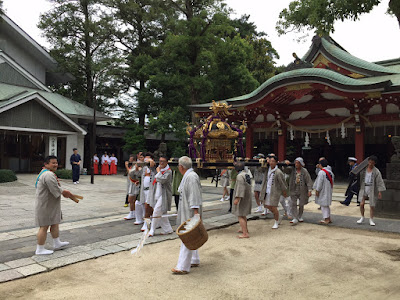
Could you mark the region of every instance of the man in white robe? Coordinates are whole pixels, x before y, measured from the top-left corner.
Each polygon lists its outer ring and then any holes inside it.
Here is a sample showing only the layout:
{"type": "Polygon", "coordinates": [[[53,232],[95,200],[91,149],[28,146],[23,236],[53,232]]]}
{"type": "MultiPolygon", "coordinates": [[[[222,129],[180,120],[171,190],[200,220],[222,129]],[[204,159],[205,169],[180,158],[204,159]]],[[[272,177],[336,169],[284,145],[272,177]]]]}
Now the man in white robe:
{"type": "Polygon", "coordinates": [[[52,254],[53,250],[49,250],[44,248],[49,227],[51,235],[53,238],[53,242],[54,250],[61,249],[62,247],[67,246],[70,242],[61,242],[59,236],[59,224],[62,220],[61,205],[61,195],[67,198],[73,197],[72,195],[68,190],[62,189],[54,172],[58,169],[58,164],[57,157],[53,156],[47,156],[44,162],[44,167],[37,177],[35,187],[36,187],[35,216],[36,225],[39,226],[39,230],[37,234],[37,248],[35,254],[38,255],[45,255],[52,254]]]}
{"type": "MultiPolygon", "coordinates": [[[[130,210],[129,214],[123,219],[127,220],[130,220],[136,218],[135,207],[136,198],[140,191],[140,183],[139,179],[140,177],[138,173],[138,167],[137,163],[129,170],[128,176],[128,180],[130,180],[130,185],[128,189],[128,199],[130,210]]],[[[139,152],[137,155],[137,162],[141,163],[144,163],[144,159],[143,152],[139,152]]]]}
{"type": "MultiPolygon", "coordinates": [[[[196,214],[201,214],[202,210],[202,199],[201,186],[199,177],[192,168],[192,159],[186,156],[184,156],[179,159],[178,166],[179,170],[183,176],[182,180],[178,189],[180,195],[180,199],[178,209],[178,213],[177,224],[178,226],[194,216],[196,214]]],[[[191,267],[199,267],[200,261],[198,250],[189,250],[182,242],[181,245],[177,266],[171,270],[174,274],[186,274],[190,272],[191,267]]]]}
{"type": "Polygon", "coordinates": [[[153,155],[149,152],[145,154],[144,162],[150,164],[138,168],[138,174],[141,178],[141,183],[140,188],[139,199],[137,199],[135,204],[136,214],[136,220],[133,224],[138,225],[143,224],[142,231],[145,231],[147,225],[142,218],[145,216],[145,205],[148,205],[149,196],[153,194],[153,186],[152,182],[154,181],[156,173],[155,163],[153,160],[153,155]]]}
{"type": "Polygon", "coordinates": [[[162,230],[162,234],[170,234],[174,232],[170,224],[168,217],[162,217],[171,209],[172,195],[172,171],[168,164],[168,159],[162,155],[159,159],[159,165],[156,170],[156,174],[153,181],[154,199],[155,204],[153,207],[153,211],[150,231],[149,236],[155,236],[155,231],[160,224],[162,230]]]}
{"type": "Polygon", "coordinates": [[[325,158],[319,161],[320,170],[316,179],[314,183],[313,187],[316,191],[316,198],[315,203],[320,205],[323,218],[320,222],[320,224],[327,224],[332,223],[330,212],[330,206],[332,202],[333,185],[334,181],[334,175],[332,171],[328,167],[328,162],[325,158]]]}

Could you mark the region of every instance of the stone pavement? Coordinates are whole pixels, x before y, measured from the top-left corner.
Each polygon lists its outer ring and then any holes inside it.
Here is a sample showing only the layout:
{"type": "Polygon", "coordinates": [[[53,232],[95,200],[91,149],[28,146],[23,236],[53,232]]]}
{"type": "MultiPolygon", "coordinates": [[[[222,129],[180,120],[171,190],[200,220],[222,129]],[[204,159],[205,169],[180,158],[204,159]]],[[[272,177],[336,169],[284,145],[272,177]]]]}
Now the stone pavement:
{"type": "MultiPolygon", "coordinates": [[[[136,247],[141,237],[140,226],[133,225],[133,221],[127,221],[122,218],[128,213],[128,208],[124,207],[126,187],[126,177],[118,175],[114,176],[95,176],[95,185],[90,185],[90,176],[82,176],[79,185],[73,185],[71,181],[63,180],[61,185],[77,194],[84,196],[83,200],[77,204],[68,199],[63,199],[62,206],[64,220],[60,227],[60,238],[71,243],[67,248],[57,251],[53,255],[41,256],[33,255],[36,247],[36,236],[37,229],[34,225],[34,216],[33,212],[35,175],[22,174],[18,176],[18,181],[13,183],[0,184],[0,282],[21,278],[82,261],[122,251],[126,251],[136,247]]],[[[208,181],[203,180],[204,215],[203,220],[205,225],[208,230],[224,227],[237,223],[237,218],[227,213],[229,202],[219,202],[222,192],[222,188],[217,188],[208,181]]],[[[400,221],[383,219],[377,220],[377,226],[361,225],[356,224],[357,217],[333,215],[333,226],[400,233],[400,221]]],[[[157,235],[147,240],[147,244],[178,238],[176,234],[164,235],[157,235]]],[[[321,214],[313,212],[305,212],[304,217],[306,222],[316,223],[320,220],[321,214]]],[[[343,200],[344,185],[336,185],[334,192],[334,200],[343,200]]],[[[248,217],[256,220],[261,215],[255,214],[248,217]]],[[[52,239],[49,234],[47,247],[51,248],[50,243],[52,239]]],[[[175,229],[175,218],[171,218],[171,223],[175,229]]],[[[283,226],[287,226],[288,222],[284,221],[283,226]]],[[[264,218],[272,218],[271,215],[264,218]]]]}

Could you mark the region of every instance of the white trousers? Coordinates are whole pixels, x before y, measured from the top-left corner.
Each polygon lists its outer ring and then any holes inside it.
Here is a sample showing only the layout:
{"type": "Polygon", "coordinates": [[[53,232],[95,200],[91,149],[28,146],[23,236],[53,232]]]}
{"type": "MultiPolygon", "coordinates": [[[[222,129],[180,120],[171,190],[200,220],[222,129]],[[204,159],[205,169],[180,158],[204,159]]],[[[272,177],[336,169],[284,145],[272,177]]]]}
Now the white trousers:
{"type": "Polygon", "coordinates": [[[321,210],[323,218],[325,219],[330,217],[330,206],[321,206],[321,210]]]}
{"type": "Polygon", "coordinates": [[[199,255],[198,250],[189,250],[182,242],[181,245],[180,252],[177,265],[176,268],[178,270],[190,272],[191,264],[200,264],[200,259],[199,255]]]}
{"type": "Polygon", "coordinates": [[[292,216],[291,215],[290,207],[286,204],[286,199],[288,198],[285,198],[285,197],[281,195],[279,201],[283,208],[285,212],[288,216],[292,216]]]}
{"type": "Polygon", "coordinates": [[[145,220],[143,220],[144,214],[144,206],[141,202],[136,200],[135,202],[136,218],[136,222],[141,223],[145,220]]]}
{"type": "Polygon", "coordinates": [[[159,197],[153,211],[150,234],[154,235],[155,230],[157,229],[160,225],[164,233],[168,233],[173,232],[173,230],[169,221],[169,217],[160,217],[163,215],[162,206],[162,197],[159,197]]]}
{"type": "Polygon", "coordinates": [[[149,190],[145,190],[144,193],[145,199],[145,203],[149,204],[148,200],[149,200],[148,194],[149,196],[149,190]]]}

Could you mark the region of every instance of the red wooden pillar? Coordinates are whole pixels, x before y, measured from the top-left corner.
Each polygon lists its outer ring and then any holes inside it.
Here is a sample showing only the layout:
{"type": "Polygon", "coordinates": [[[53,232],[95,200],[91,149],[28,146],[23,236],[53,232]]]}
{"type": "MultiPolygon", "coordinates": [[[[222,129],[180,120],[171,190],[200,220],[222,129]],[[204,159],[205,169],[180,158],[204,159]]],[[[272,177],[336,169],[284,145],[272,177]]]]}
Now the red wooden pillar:
{"type": "Polygon", "coordinates": [[[286,124],[282,124],[282,126],[280,130],[278,132],[278,160],[280,161],[284,161],[286,158],[286,143],[287,129],[286,124]]]}
{"type": "Polygon", "coordinates": [[[358,162],[362,162],[364,160],[365,150],[365,128],[362,126],[360,126],[360,132],[355,131],[355,156],[358,160],[358,162]]]}
{"type": "Polygon", "coordinates": [[[249,123],[246,132],[246,158],[250,158],[250,160],[253,156],[254,142],[254,132],[253,128],[249,123]]]}

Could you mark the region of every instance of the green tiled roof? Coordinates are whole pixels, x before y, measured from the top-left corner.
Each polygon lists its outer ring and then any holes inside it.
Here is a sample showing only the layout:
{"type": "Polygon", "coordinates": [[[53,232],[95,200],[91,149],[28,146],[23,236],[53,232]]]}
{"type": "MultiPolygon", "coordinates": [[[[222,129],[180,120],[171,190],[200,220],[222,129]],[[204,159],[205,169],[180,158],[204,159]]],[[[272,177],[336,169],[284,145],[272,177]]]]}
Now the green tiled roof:
{"type": "MultiPolygon", "coordinates": [[[[373,77],[361,79],[354,79],[333,71],[327,69],[315,68],[304,68],[281,73],[269,79],[252,92],[244,95],[220,101],[221,102],[234,105],[243,105],[240,101],[250,101],[246,104],[256,101],[261,97],[268,93],[271,88],[285,85],[296,84],[296,82],[314,82],[329,83],[333,85],[338,85],[342,87],[346,87],[352,90],[373,90],[378,88],[383,89],[392,84],[391,80],[394,79],[396,83],[400,80],[400,75],[392,75],[373,77]]],[[[204,103],[206,104],[192,105],[190,106],[194,109],[202,110],[211,106],[211,103],[204,103]]]]}
{"type": "Polygon", "coordinates": [[[400,73],[392,69],[373,63],[360,59],[341,49],[337,46],[330,42],[325,38],[321,38],[322,45],[326,50],[330,54],[339,60],[344,62],[350,65],[366,70],[383,73],[391,74],[396,73],[400,73]]]}
{"type": "MultiPolygon", "coordinates": [[[[91,118],[93,115],[93,109],[82,104],[78,102],[72,100],[59,94],[44,91],[25,87],[0,83],[0,107],[2,107],[13,102],[20,100],[34,94],[38,94],[44,98],[50,103],[64,113],[71,117],[84,118],[91,118]]],[[[96,117],[100,119],[109,119],[111,118],[101,112],[97,112],[96,117]]]]}
{"type": "MultiPolygon", "coordinates": [[[[304,69],[299,69],[281,73],[271,78],[266,81],[255,90],[248,94],[228,99],[225,101],[232,102],[230,101],[244,100],[252,97],[256,95],[269,86],[277,82],[287,79],[296,79],[300,77],[315,77],[316,80],[323,78],[337,83],[342,85],[353,86],[363,86],[368,85],[372,83],[378,83],[386,80],[377,80],[366,83],[359,80],[348,77],[336,72],[330,70],[318,68],[306,68],[304,69]]],[[[206,105],[211,105],[210,103],[206,105]]]]}
{"type": "Polygon", "coordinates": [[[367,77],[359,79],[358,80],[363,83],[366,84],[371,83],[375,83],[381,81],[385,81],[389,80],[391,81],[393,86],[400,86],[400,74],[394,74],[392,75],[388,75],[372,77],[367,77]]]}

